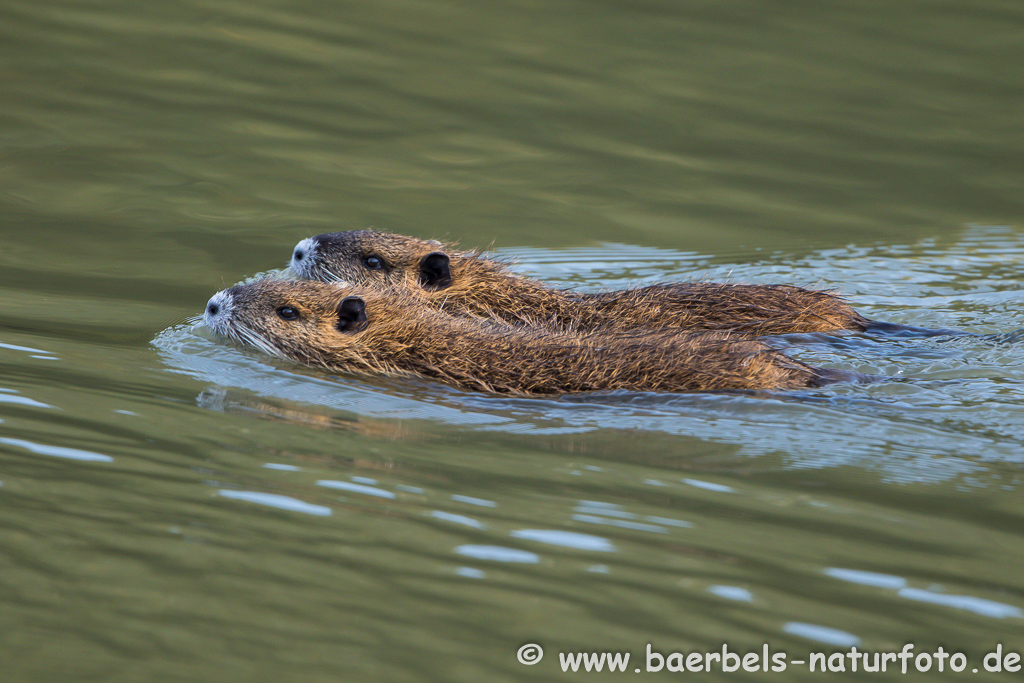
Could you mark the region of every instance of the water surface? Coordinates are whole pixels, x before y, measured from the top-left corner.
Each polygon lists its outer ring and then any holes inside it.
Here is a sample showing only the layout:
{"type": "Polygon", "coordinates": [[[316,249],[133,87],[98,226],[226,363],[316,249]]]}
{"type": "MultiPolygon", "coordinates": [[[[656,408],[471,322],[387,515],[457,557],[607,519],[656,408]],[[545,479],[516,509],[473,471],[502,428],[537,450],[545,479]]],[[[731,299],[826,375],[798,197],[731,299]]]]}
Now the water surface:
{"type": "Polygon", "coordinates": [[[995,645],[1024,652],[1021,474],[1023,443],[1020,264],[1024,261],[1021,6],[1012,2],[789,3],[768,13],[758,3],[576,2],[466,6],[444,2],[11,2],[0,7],[0,497],[5,516],[0,541],[0,655],[6,680],[419,681],[542,680],[561,678],[558,652],[591,651],[741,651],[875,651],[963,651],[974,668],[995,645]],[[371,227],[492,248],[526,274],[585,290],[694,278],[836,287],[870,318],[972,333],[919,339],[863,335],[787,337],[772,342],[807,362],[891,377],[890,381],[801,392],[709,395],[608,393],[549,400],[499,398],[420,381],[329,376],[221,342],[187,324],[217,289],[286,263],[295,241],[320,231],[371,227]],[[515,658],[528,642],[543,645],[545,658],[529,668],[515,658]]]}

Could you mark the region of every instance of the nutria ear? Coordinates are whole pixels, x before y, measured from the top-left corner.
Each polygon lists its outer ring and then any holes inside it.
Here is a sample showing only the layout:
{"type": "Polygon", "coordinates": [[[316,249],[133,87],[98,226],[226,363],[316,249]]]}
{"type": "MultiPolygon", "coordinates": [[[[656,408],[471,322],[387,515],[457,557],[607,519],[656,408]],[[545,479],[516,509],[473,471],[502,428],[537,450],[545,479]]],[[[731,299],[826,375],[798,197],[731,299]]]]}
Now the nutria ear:
{"type": "Polygon", "coordinates": [[[337,329],[342,332],[351,333],[357,332],[364,328],[367,321],[367,317],[365,311],[365,303],[359,296],[349,296],[342,300],[337,307],[337,311],[338,319],[336,325],[337,329]]]}
{"type": "Polygon", "coordinates": [[[450,270],[450,260],[448,255],[442,252],[433,252],[423,257],[420,263],[420,283],[423,288],[429,290],[436,290],[445,288],[453,284],[450,270]]]}

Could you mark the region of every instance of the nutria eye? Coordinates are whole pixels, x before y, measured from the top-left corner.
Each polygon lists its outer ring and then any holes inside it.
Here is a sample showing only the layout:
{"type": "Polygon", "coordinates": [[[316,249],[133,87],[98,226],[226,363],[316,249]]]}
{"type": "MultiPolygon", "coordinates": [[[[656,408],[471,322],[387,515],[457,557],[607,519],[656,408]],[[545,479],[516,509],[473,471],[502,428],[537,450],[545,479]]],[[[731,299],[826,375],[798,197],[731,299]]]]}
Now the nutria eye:
{"type": "Polygon", "coordinates": [[[364,257],[363,262],[366,267],[371,270],[382,270],[384,265],[382,259],[376,256],[371,256],[364,257]]]}
{"type": "Polygon", "coordinates": [[[294,308],[290,306],[283,306],[278,308],[276,312],[283,320],[290,321],[295,320],[299,318],[299,312],[294,308]]]}

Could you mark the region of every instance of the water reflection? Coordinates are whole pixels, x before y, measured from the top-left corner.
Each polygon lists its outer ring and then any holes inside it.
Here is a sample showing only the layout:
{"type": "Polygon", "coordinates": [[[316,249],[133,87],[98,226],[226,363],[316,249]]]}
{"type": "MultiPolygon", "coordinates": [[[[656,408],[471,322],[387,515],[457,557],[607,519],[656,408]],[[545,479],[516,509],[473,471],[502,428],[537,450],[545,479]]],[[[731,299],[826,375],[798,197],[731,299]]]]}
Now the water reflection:
{"type": "Polygon", "coordinates": [[[79,449],[41,444],[25,440],[6,437],[0,437],[0,444],[11,446],[37,454],[86,462],[113,462],[113,458],[107,455],[79,449]]]}
{"type": "Polygon", "coordinates": [[[907,580],[901,577],[860,570],[840,568],[826,568],[823,573],[834,578],[867,586],[894,590],[899,597],[915,601],[924,602],[967,611],[980,615],[995,618],[1024,618],[1024,610],[1012,605],[967,595],[953,595],[934,590],[915,588],[907,585],[907,580]]]}
{"type": "Polygon", "coordinates": [[[462,515],[455,514],[437,510],[433,510],[429,515],[434,518],[452,523],[479,529],[486,528],[480,521],[473,518],[462,515]]]}
{"type": "Polygon", "coordinates": [[[540,562],[540,556],[535,553],[518,549],[492,545],[463,545],[454,549],[456,554],[479,560],[488,561],[514,563],[536,563],[540,562]]]}
{"type": "Polygon", "coordinates": [[[852,647],[861,645],[861,639],[855,635],[836,629],[814,624],[798,622],[788,622],[782,629],[786,632],[810,640],[823,643],[837,647],[852,647]]]}
{"type": "Polygon", "coordinates": [[[0,403],[3,403],[34,408],[52,409],[54,406],[49,405],[24,396],[17,395],[16,390],[0,388],[0,403]]]}
{"type": "Polygon", "coordinates": [[[320,505],[310,504],[291,497],[275,494],[249,491],[221,490],[217,493],[223,497],[285,510],[318,516],[328,516],[332,514],[331,508],[320,505]]]}
{"type": "Polygon", "coordinates": [[[348,482],[331,480],[320,480],[315,483],[319,486],[376,497],[391,499],[395,499],[396,495],[392,492],[375,487],[366,485],[348,482]]]}
{"type": "Polygon", "coordinates": [[[941,605],[971,612],[981,615],[999,619],[1008,618],[1024,618],[1024,610],[1011,605],[966,595],[950,595],[934,591],[905,587],[898,590],[898,595],[909,600],[918,601],[941,605]]]}
{"type": "Polygon", "coordinates": [[[608,539],[588,534],[561,530],[545,529],[523,529],[510,532],[510,536],[544,544],[560,546],[573,549],[595,552],[613,552],[617,549],[608,539]]]}
{"type": "Polygon", "coordinates": [[[708,592],[720,597],[730,600],[745,602],[753,602],[753,595],[749,590],[736,586],[714,585],[708,587],[708,592]]]}

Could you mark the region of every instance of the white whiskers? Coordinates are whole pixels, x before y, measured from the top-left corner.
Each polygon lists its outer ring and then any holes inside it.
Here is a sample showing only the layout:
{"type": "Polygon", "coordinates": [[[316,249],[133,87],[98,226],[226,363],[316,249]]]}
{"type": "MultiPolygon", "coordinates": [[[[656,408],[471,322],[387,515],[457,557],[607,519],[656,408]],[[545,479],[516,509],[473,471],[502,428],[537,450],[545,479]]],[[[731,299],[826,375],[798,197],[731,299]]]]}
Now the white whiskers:
{"type": "Polygon", "coordinates": [[[228,336],[242,343],[253,347],[270,355],[282,358],[286,356],[271,344],[266,338],[253,330],[237,323],[233,323],[225,330],[228,336]]]}
{"type": "Polygon", "coordinates": [[[320,271],[324,277],[324,281],[333,284],[341,285],[347,287],[352,285],[334,272],[326,268],[321,268],[320,271]]]}

